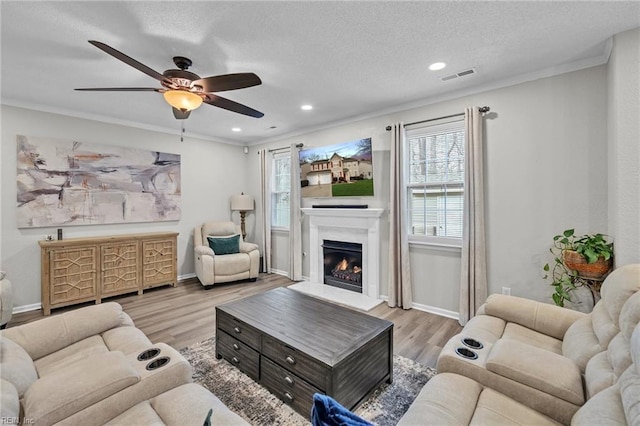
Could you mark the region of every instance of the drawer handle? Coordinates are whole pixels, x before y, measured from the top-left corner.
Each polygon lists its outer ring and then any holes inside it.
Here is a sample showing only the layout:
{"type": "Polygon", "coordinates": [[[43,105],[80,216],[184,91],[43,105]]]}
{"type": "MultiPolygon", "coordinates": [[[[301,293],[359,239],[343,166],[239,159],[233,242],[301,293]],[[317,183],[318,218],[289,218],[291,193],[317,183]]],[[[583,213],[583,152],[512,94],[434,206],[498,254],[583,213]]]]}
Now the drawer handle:
{"type": "Polygon", "coordinates": [[[293,385],[295,383],[293,379],[291,377],[287,376],[284,377],[285,382],[289,385],[293,385]]]}
{"type": "Polygon", "coordinates": [[[239,364],[240,362],[240,361],[237,357],[233,356],[235,357],[232,357],[232,362],[236,364],[239,364]]]}
{"type": "Polygon", "coordinates": [[[292,365],[296,364],[296,360],[291,356],[287,356],[285,359],[287,363],[291,364],[292,365]]]}
{"type": "Polygon", "coordinates": [[[294,397],[288,392],[285,392],[284,395],[286,399],[290,402],[293,402],[294,401],[294,397]]]}
{"type": "Polygon", "coordinates": [[[240,348],[238,344],[236,343],[235,342],[232,346],[234,350],[238,351],[239,349],[240,351],[240,348]]]}
{"type": "Polygon", "coordinates": [[[234,331],[235,333],[239,334],[241,333],[241,329],[238,327],[234,327],[234,331]]]}

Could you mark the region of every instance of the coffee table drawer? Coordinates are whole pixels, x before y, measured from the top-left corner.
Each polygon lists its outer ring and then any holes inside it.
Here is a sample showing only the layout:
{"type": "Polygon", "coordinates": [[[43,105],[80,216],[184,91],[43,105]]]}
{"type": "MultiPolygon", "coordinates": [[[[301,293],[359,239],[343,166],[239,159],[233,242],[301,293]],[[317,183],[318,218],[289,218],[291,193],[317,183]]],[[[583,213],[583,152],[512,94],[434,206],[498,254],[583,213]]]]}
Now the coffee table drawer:
{"type": "Polygon", "coordinates": [[[259,351],[260,349],[260,332],[254,328],[216,308],[216,321],[217,327],[244,343],[259,351]]]}
{"type": "Polygon", "coordinates": [[[262,353],[283,367],[297,375],[320,389],[324,392],[327,388],[327,379],[331,373],[329,367],[321,362],[298,350],[286,345],[270,336],[264,335],[263,340],[262,353]]]}
{"type": "Polygon", "coordinates": [[[216,338],[216,350],[218,355],[226,359],[235,366],[250,377],[257,381],[259,376],[259,370],[260,354],[248,346],[231,336],[222,331],[218,330],[216,338]]]}
{"type": "Polygon", "coordinates": [[[300,378],[263,356],[261,359],[261,384],[279,398],[287,404],[297,411],[306,415],[310,413],[313,401],[313,394],[321,391],[312,386],[300,378]]]}

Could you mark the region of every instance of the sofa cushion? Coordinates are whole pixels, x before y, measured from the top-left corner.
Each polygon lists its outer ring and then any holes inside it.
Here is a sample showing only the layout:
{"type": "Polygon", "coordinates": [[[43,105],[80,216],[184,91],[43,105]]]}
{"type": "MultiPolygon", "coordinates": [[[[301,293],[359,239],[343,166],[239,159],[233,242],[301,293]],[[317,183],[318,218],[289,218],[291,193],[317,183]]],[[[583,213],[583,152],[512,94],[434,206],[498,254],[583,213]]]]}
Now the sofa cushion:
{"type": "Polygon", "coordinates": [[[4,330],[4,335],[24,348],[34,361],[73,344],[74,343],[116,327],[133,324],[129,316],[123,312],[119,304],[111,302],[73,310],[62,314],[49,317],[30,323],[4,330]]]}
{"type": "Polygon", "coordinates": [[[594,332],[594,327],[592,322],[593,316],[588,316],[575,322],[567,331],[562,343],[562,354],[575,362],[580,367],[581,371],[585,371],[588,361],[596,354],[605,350],[606,346],[601,346],[594,332]]]}
{"type": "Polygon", "coordinates": [[[148,426],[165,426],[166,424],[152,407],[148,400],[140,403],[122,413],[104,425],[107,426],[143,425],[148,426]]]}
{"type": "Polygon", "coordinates": [[[209,246],[213,250],[216,255],[224,255],[238,253],[240,252],[240,235],[233,235],[226,237],[218,237],[208,236],[207,238],[209,246]]]}
{"type": "Polygon", "coordinates": [[[18,392],[16,388],[12,383],[0,378],[0,418],[4,424],[14,424],[8,419],[18,418],[20,413],[20,404],[18,392]]]}
{"type": "Polygon", "coordinates": [[[24,413],[26,418],[32,418],[36,424],[47,425],[56,423],[138,382],[140,378],[135,369],[121,352],[114,351],[86,358],[52,373],[40,379],[30,386],[24,396],[24,413]]]}
{"type": "Polygon", "coordinates": [[[0,335],[0,378],[13,384],[17,390],[20,397],[22,397],[29,387],[38,379],[38,375],[36,369],[32,360],[28,353],[19,345],[7,337],[0,335]]]}
{"type": "Polygon", "coordinates": [[[475,411],[469,425],[521,425],[525,424],[534,425],[559,425],[561,424],[527,407],[500,393],[486,387],[480,394],[475,411]]]}
{"type": "Polygon", "coordinates": [[[564,356],[550,352],[544,349],[507,339],[501,339],[493,347],[487,359],[486,368],[490,371],[512,380],[569,402],[578,406],[584,404],[584,395],[581,372],[576,364],[564,356]]]}
{"type": "Polygon", "coordinates": [[[43,377],[56,372],[63,368],[74,364],[84,359],[90,358],[99,354],[109,352],[103,341],[99,334],[82,340],[44,357],[41,358],[34,362],[39,377],[43,377]]]}
{"type": "Polygon", "coordinates": [[[138,353],[152,345],[152,343],[144,333],[138,328],[130,326],[126,326],[124,327],[119,327],[108,330],[102,334],[102,338],[107,348],[111,351],[120,351],[125,354],[138,353]]]}
{"type": "Polygon", "coordinates": [[[215,256],[215,275],[218,276],[234,275],[244,273],[248,274],[250,267],[250,257],[245,253],[238,253],[221,256],[215,256]]]}
{"type": "Polygon", "coordinates": [[[562,354],[562,341],[550,336],[538,332],[514,323],[507,323],[504,331],[503,338],[513,339],[521,342],[559,354],[562,354]]]}

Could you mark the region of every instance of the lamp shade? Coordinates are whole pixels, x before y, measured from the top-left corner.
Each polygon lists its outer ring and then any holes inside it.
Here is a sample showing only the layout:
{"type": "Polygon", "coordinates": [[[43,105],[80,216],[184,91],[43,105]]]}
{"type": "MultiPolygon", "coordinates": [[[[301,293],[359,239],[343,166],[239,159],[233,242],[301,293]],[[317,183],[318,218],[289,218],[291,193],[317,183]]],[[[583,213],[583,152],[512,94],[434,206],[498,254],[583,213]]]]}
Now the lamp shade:
{"type": "Polygon", "coordinates": [[[231,210],[236,211],[252,211],[254,208],[254,201],[252,196],[247,195],[243,194],[237,195],[233,195],[231,198],[231,210]]]}
{"type": "Polygon", "coordinates": [[[203,102],[202,97],[194,93],[188,91],[182,90],[168,90],[163,95],[167,103],[176,108],[180,110],[185,110],[190,111],[195,109],[199,107],[203,102]]]}

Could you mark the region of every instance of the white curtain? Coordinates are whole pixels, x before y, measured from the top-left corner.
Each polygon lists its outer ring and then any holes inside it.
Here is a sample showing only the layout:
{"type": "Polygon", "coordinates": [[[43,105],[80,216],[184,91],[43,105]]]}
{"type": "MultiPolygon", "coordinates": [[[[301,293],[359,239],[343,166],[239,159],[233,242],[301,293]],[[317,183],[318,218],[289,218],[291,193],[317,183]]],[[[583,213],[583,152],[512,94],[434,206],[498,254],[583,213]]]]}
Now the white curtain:
{"type": "Polygon", "coordinates": [[[480,305],[486,300],[487,290],[485,240],[484,217],[483,157],[483,118],[478,106],[465,109],[465,166],[463,232],[461,267],[460,300],[460,316],[459,323],[464,326],[475,314],[480,305]]]}
{"type": "Polygon", "coordinates": [[[271,267],[271,181],[271,156],[266,148],[259,151],[260,159],[261,193],[261,209],[262,213],[261,217],[262,233],[261,243],[263,251],[263,261],[262,272],[270,273],[271,267]]]}
{"type": "Polygon", "coordinates": [[[290,150],[290,222],[289,237],[290,249],[289,278],[294,281],[302,281],[302,268],[301,213],[300,207],[301,202],[300,197],[300,167],[298,153],[298,148],[296,144],[292,144],[290,150]]]}
{"type": "Polygon", "coordinates": [[[388,306],[393,307],[400,307],[409,310],[412,306],[412,290],[408,239],[406,221],[405,194],[403,184],[403,171],[402,156],[405,134],[403,122],[392,126],[391,135],[390,172],[390,202],[389,221],[390,225],[389,240],[389,269],[388,306]]]}

